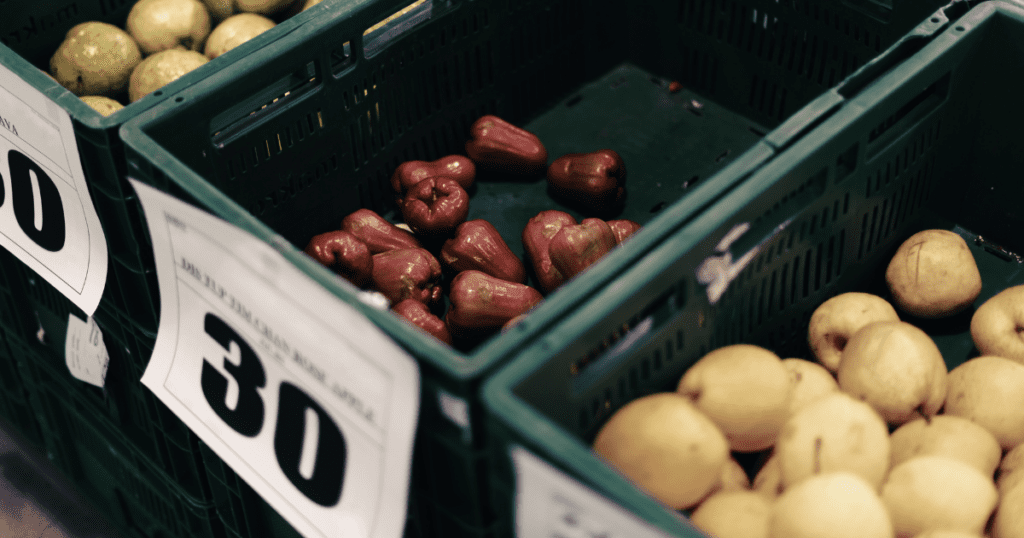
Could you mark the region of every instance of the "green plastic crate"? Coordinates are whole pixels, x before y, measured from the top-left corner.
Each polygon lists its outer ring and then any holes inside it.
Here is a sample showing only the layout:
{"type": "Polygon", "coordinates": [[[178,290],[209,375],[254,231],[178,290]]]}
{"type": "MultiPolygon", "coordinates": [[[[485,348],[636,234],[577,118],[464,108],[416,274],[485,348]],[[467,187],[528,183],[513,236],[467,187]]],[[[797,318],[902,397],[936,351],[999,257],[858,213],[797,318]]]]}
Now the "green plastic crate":
{"type": "MultiPolygon", "coordinates": [[[[920,26],[895,47],[821,99],[838,104],[823,109],[815,128],[797,139],[705,211],[697,214],[622,275],[616,286],[605,288],[547,333],[522,349],[519,357],[492,377],[483,390],[492,444],[493,500],[508,513],[514,513],[516,480],[510,450],[522,446],[619,505],[676,536],[701,537],[679,514],[653,500],[593,453],[590,447],[599,429],[614,412],[633,399],[657,391],[672,391],[688,367],[709,351],[733,343],[762,344],[783,357],[812,358],[807,343],[807,326],[813,310],[828,298],[847,291],[865,291],[889,298],[883,272],[898,246],[913,233],[928,228],[951,229],[966,239],[981,271],[983,288],[974,308],[1006,287],[1023,284],[1024,213],[1017,202],[1024,188],[1018,178],[1024,155],[1016,148],[1024,141],[1019,129],[1024,113],[1017,104],[1024,78],[1011,69],[1024,53],[1018,45],[1024,35],[1024,8],[1015,2],[982,2],[968,12],[968,3],[953,4],[920,26]],[[740,260],[752,253],[731,282],[701,276],[708,260],[740,260]],[[748,229],[722,249],[721,241],[736,230],[748,229]]],[[[901,315],[933,336],[950,370],[977,354],[968,329],[973,310],[943,320],[923,320],[901,315]]]]}
{"type": "MultiPolygon", "coordinates": [[[[27,266],[7,251],[0,252],[0,327],[27,355],[51,365],[50,374],[65,381],[65,387],[123,430],[123,434],[151,458],[173,470],[172,462],[195,441],[190,431],[139,382],[153,346],[159,303],[152,271],[152,251],[144,249],[145,239],[137,236],[138,209],[134,191],[125,179],[124,145],[117,132],[123,124],[173,93],[194,83],[308,23],[314,25],[328,22],[341,0],[331,0],[285,20],[284,15],[276,16],[279,25],[107,118],[100,115],[39,70],[49,70],[49,59],[72,25],[96,20],[122,26],[135,0],[0,0],[0,63],[52,99],[71,116],[82,165],[91,196],[106,237],[109,254],[107,280],[100,306],[94,316],[106,336],[112,363],[109,385],[102,390],[72,378],[63,363],[69,314],[84,319],[85,313],[27,266]]],[[[14,421],[31,415],[28,401],[9,396],[11,411],[0,411],[14,421]]],[[[203,472],[182,470],[181,481],[196,489],[203,472]]],[[[22,384],[31,382],[11,375],[0,383],[22,384]]],[[[0,365],[0,373],[16,367],[13,362],[0,365]]]]}
{"type": "MultiPolygon", "coordinates": [[[[122,128],[131,176],[206,209],[269,242],[329,290],[361,311],[421,361],[422,400],[411,495],[470,536],[490,535],[504,524],[487,499],[487,455],[478,390],[484,378],[528,341],[605,286],[696,211],[771,156],[776,143],[761,140],[770,129],[899,38],[941,5],[901,1],[882,13],[864,13],[875,2],[752,2],[643,0],[626,8],[613,2],[472,0],[432,2],[432,16],[384,43],[362,35],[366,29],[408,4],[407,0],[383,0],[358,9],[353,5],[330,25],[304,27],[142,114],[122,128]],[[621,153],[629,170],[628,202],[621,216],[645,224],[643,231],[553,295],[511,331],[472,348],[450,348],[412,328],[393,315],[368,307],[338,278],[300,252],[311,236],[336,228],[343,216],[363,206],[395,219],[389,180],[394,167],[409,159],[431,160],[463,150],[470,123],[488,112],[499,115],[538,134],[552,156],[609,147],[621,153]],[[674,94],[668,88],[677,79],[685,88],[674,94]]],[[[564,209],[579,220],[581,214],[550,199],[544,181],[508,181],[482,175],[471,192],[470,217],[491,220],[515,253],[522,256],[521,231],[528,219],[543,209],[564,209]]],[[[787,120],[778,132],[796,136],[814,116],[799,115],[787,120]]]]}
{"type": "MultiPolygon", "coordinates": [[[[120,0],[2,0],[0,4],[0,63],[52,99],[71,116],[81,161],[92,199],[105,234],[109,253],[107,280],[97,317],[106,316],[105,332],[122,330],[113,320],[131,320],[124,330],[149,332],[149,347],[156,330],[157,294],[152,278],[152,252],[139,248],[143,241],[131,225],[137,218],[134,192],[125,179],[124,149],[118,131],[122,124],[146,110],[173,92],[196,82],[238,59],[291,32],[306,22],[329,19],[330,7],[318,7],[316,15],[302,14],[281,22],[278,26],[141,100],[108,117],[101,116],[39,70],[49,68],[49,59],[70,28],[78,23],[97,20],[123,26],[134,1],[120,0]]],[[[63,361],[69,313],[85,319],[84,312],[10,253],[5,251],[0,254],[0,269],[4,274],[3,290],[0,295],[0,326],[11,339],[30,347],[45,346],[51,359],[63,361]]],[[[147,354],[131,358],[139,373],[132,378],[124,378],[122,387],[128,392],[144,391],[138,380],[148,358],[147,354]]],[[[70,377],[65,368],[64,373],[70,391],[78,391],[87,397],[96,397],[97,390],[70,377]]],[[[111,398],[108,393],[104,398],[112,419],[117,420],[116,400],[133,405],[142,403],[111,398]]],[[[153,416],[145,422],[170,422],[166,419],[153,416]]],[[[155,398],[149,392],[129,398],[155,398]]],[[[162,443],[160,435],[144,443],[162,443]]],[[[23,411],[26,405],[11,403],[23,411]]],[[[179,421],[177,428],[189,433],[179,421]]]]}
{"type": "MultiPolygon", "coordinates": [[[[86,498],[105,513],[111,522],[131,538],[165,538],[180,537],[223,538],[224,530],[218,518],[204,475],[199,494],[187,490],[174,474],[176,470],[152,459],[129,440],[123,429],[92,409],[89,403],[74,397],[76,392],[60,379],[50,376],[47,367],[26,370],[22,375],[25,379],[32,378],[35,386],[32,397],[36,418],[42,426],[46,456],[62,475],[86,498]]],[[[201,466],[198,446],[193,446],[189,456],[196,466],[201,466]]]]}
{"type": "MultiPolygon", "coordinates": [[[[123,145],[117,131],[123,124],[172,94],[214,73],[240,58],[292,32],[303,24],[322,24],[330,20],[334,4],[343,0],[329,0],[320,6],[287,19],[276,15],[279,24],[270,30],[108,117],[103,117],[39,70],[49,71],[49,60],[69,29],[82,22],[101,21],[122,27],[135,0],[3,0],[0,4],[0,63],[53,100],[71,116],[82,166],[96,210],[105,234],[109,252],[108,279],[103,301],[142,324],[148,331],[155,331],[159,304],[154,302],[155,288],[150,289],[151,253],[140,247],[146,242],[130,224],[136,218],[132,204],[136,195],[125,179],[126,170],[123,145]]],[[[32,296],[27,297],[25,322],[8,328],[31,337],[39,326],[30,315],[34,310],[75,311],[82,318],[85,314],[46,282],[38,284],[59,299],[57,304],[38,301],[32,296]]],[[[33,272],[17,259],[12,259],[15,267],[28,274],[33,272]]]]}

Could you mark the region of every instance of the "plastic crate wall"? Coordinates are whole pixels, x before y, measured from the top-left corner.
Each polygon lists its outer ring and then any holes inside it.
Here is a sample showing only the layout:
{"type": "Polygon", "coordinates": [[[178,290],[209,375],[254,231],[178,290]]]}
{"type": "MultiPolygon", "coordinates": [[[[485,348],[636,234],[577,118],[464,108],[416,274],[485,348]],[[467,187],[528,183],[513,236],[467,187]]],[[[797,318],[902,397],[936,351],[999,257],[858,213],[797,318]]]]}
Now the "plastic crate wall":
{"type": "Polygon", "coordinates": [[[46,453],[51,462],[87,497],[103,508],[110,518],[130,536],[141,538],[170,538],[182,536],[221,538],[223,534],[207,486],[203,485],[204,492],[198,497],[185,490],[170,474],[171,470],[140,452],[117,426],[93,411],[88,403],[72,397],[67,384],[59,378],[47,377],[48,369],[44,367],[24,372],[24,377],[37,376],[34,380],[37,388],[33,395],[33,404],[43,426],[46,453]]]}
{"type": "MultiPolygon", "coordinates": [[[[67,367],[64,355],[36,341],[26,341],[8,334],[8,343],[18,364],[21,382],[31,393],[46,393],[47,397],[37,401],[46,403],[48,410],[34,410],[50,417],[62,414],[72,407],[79,414],[92,415],[116,428],[120,443],[130,446],[152,465],[160,468],[195,502],[205,502],[209,495],[205,490],[206,474],[196,450],[197,438],[140,381],[143,371],[137,362],[140,355],[147,357],[152,353],[153,338],[132,327],[127,320],[111,320],[99,314],[95,319],[103,335],[103,340],[110,358],[104,387],[100,388],[73,377],[67,367]]],[[[61,434],[66,441],[74,441],[75,431],[65,431],[51,424],[50,431],[61,434]]]]}
{"type": "Polygon", "coordinates": [[[680,53],[665,58],[672,71],[689,73],[688,83],[715,100],[729,102],[766,125],[773,126],[790,116],[807,103],[843,80],[864,64],[873,59],[945,3],[924,3],[913,5],[903,2],[875,2],[868,0],[841,2],[821,2],[802,0],[751,1],[719,0],[682,0],[674,16],[652,19],[659,31],[646,34],[659,37],[655,46],[672,48],[680,53]],[[665,31],[673,26],[676,32],[665,31]]]}
{"type": "MultiPolygon", "coordinates": [[[[0,419],[9,426],[4,430],[20,436],[31,447],[35,449],[42,449],[44,442],[42,429],[32,405],[31,396],[32,384],[26,383],[21,374],[18,363],[6,338],[0,340],[0,419]]],[[[0,331],[0,335],[6,336],[6,331],[0,331]]]]}

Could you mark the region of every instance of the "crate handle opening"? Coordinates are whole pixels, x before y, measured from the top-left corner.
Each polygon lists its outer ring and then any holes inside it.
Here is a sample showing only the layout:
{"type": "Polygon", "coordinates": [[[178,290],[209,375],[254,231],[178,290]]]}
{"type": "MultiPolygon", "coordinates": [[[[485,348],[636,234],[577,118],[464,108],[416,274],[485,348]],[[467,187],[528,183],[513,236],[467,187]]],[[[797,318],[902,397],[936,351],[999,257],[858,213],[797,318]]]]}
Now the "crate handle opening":
{"type": "Polygon", "coordinates": [[[279,110],[319,87],[321,80],[317,62],[311,61],[294,72],[266,85],[260,92],[229,107],[212,118],[210,125],[211,140],[216,147],[224,147],[235,137],[245,132],[252,123],[264,117],[272,111],[279,110]]]}
{"type": "Polygon", "coordinates": [[[952,23],[969,10],[971,3],[967,0],[959,0],[937,11],[928,19],[878,57],[862,67],[841,83],[836,90],[844,99],[850,99],[858,94],[885,74],[897,67],[920,51],[952,23]]]}
{"type": "Polygon", "coordinates": [[[909,132],[945,102],[948,95],[951,76],[951,72],[948,72],[905,103],[895,112],[869,132],[865,154],[865,160],[869,162],[876,156],[892,145],[897,140],[909,132]]]}
{"type": "Polygon", "coordinates": [[[410,30],[418,24],[431,18],[433,9],[433,0],[417,0],[417,1],[401,9],[364,31],[363,36],[363,49],[365,58],[371,58],[383,50],[391,42],[410,30]]]}

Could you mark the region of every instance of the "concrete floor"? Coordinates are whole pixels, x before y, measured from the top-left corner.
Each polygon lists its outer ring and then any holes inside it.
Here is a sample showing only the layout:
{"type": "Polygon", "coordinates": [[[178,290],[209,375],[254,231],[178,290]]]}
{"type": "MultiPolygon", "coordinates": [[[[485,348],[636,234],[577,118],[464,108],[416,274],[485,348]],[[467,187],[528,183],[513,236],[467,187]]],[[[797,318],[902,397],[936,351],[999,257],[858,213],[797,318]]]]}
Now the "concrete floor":
{"type": "Polygon", "coordinates": [[[15,437],[5,431],[5,424],[0,420],[0,538],[124,538],[103,517],[98,509],[89,506],[77,492],[53,469],[42,455],[30,451],[15,437]]]}

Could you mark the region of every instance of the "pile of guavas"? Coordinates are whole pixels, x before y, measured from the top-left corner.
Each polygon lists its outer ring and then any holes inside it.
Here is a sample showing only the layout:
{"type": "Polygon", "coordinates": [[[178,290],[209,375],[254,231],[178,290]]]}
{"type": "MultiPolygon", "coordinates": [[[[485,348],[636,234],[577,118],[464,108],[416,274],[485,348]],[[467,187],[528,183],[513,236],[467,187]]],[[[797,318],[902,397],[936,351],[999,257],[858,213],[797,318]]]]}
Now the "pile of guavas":
{"type": "Polygon", "coordinates": [[[598,431],[592,449],[637,486],[668,507],[685,512],[694,526],[717,538],[1024,538],[1024,349],[1024,285],[1006,287],[974,308],[982,288],[981,275],[969,246],[959,234],[946,230],[925,230],[912,235],[897,250],[885,270],[886,296],[856,290],[837,294],[814,308],[807,327],[807,356],[784,358],[761,346],[739,342],[707,352],[685,371],[674,388],[636,398],[614,412],[598,431]],[[976,349],[966,356],[946,357],[923,327],[936,318],[970,336],[976,349]]]}

